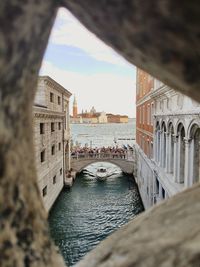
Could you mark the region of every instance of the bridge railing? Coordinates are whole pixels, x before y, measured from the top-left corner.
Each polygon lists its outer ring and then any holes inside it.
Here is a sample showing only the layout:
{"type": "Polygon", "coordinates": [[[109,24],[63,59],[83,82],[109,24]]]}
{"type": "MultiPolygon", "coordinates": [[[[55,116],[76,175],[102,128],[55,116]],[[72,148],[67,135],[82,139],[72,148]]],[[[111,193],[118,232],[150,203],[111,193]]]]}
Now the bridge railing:
{"type": "Polygon", "coordinates": [[[109,152],[91,153],[87,152],[85,153],[77,152],[71,153],[71,158],[72,160],[89,159],[118,159],[129,160],[133,160],[132,157],[133,156],[132,151],[126,151],[123,153],[115,153],[109,152]]]}

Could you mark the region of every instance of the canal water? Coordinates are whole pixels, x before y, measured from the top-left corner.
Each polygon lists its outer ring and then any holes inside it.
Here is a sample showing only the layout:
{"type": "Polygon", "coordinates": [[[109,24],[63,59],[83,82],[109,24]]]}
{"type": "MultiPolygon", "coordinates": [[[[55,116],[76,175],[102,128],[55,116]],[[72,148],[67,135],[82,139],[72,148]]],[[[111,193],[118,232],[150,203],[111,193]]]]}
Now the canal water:
{"type": "MultiPolygon", "coordinates": [[[[103,163],[96,163],[89,166],[77,177],[71,190],[63,190],[50,212],[49,217],[50,232],[56,244],[60,249],[65,261],[68,266],[72,266],[76,263],[88,252],[95,247],[98,243],[109,235],[118,228],[144,210],[136,187],[131,177],[124,175],[118,167],[109,163],[103,163]],[[96,171],[101,166],[106,167],[111,175],[104,181],[98,181],[95,176],[96,171]]],[[[112,139],[109,135],[110,141],[109,145],[112,145],[114,135],[112,135],[112,139]]],[[[75,132],[76,138],[78,139],[78,133],[75,132]]],[[[95,146],[95,137],[92,142],[95,146]]],[[[80,143],[80,139],[75,141],[80,143]]],[[[81,139],[84,142],[82,134],[81,139]]],[[[91,137],[91,132],[89,133],[91,137]]]]}

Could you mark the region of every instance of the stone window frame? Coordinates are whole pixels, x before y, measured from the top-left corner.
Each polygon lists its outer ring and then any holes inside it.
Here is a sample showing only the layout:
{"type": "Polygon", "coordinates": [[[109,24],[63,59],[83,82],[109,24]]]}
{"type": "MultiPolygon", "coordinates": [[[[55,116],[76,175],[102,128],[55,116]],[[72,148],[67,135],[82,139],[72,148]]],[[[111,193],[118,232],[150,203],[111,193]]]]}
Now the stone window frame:
{"type": "Polygon", "coordinates": [[[47,184],[42,190],[42,196],[45,197],[46,196],[48,192],[47,191],[47,184]]]}
{"type": "Polygon", "coordinates": [[[61,105],[61,97],[59,96],[57,97],[58,103],[58,105],[61,105]]]}
{"type": "Polygon", "coordinates": [[[54,143],[51,147],[51,154],[52,156],[55,155],[56,152],[55,145],[54,143]]]}
{"type": "Polygon", "coordinates": [[[59,142],[58,145],[58,150],[61,151],[61,142],[59,142]]]}
{"type": "Polygon", "coordinates": [[[153,126],[153,122],[154,108],[154,102],[152,102],[151,105],[151,126],[153,126]]]}
{"type": "Polygon", "coordinates": [[[62,129],[62,125],[61,122],[58,122],[58,130],[61,130],[62,129]]]}
{"type": "Polygon", "coordinates": [[[50,92],[50,102],[53,103],[54,103],[54,93],[52,92],[50,92]]]}
{"type": "Polygon", "coordinates": [[[44,134],[45,132],[45,123],[40,123],[40,127],[39,125],[40,129],[40,135],[44,134]]]}
{"type": "Polygon", "coordinates": [[[53,122],[51,122],[51,133],[55,132],[55,123],[53,122]]]}
{"type": "Polygon", "coordinates": [[[53,184],[55,185],[57,182],[57,176],[55,174],[53,177],[53,184]]]}
{"type": "Polygon", "coordinates": [[[145,105],[143,105],[143,126],[145,126],[145,105]]]}
{"type": "Polygon", "coordinates": [[[46,158],[46,151],[44,148],[40,153],[40,161],[41,163],[45,162],[46,158]]]}

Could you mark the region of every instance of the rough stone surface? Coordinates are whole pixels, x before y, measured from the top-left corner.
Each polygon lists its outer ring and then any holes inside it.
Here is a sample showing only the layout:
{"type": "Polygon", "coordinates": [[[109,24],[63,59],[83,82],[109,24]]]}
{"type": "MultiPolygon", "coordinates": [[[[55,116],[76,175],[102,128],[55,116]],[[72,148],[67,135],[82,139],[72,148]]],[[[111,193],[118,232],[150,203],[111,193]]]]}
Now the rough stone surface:
{"type": "MultiPolygon", "coordinates": [[[[100,1],[86,0],[63,1],[21,0],[1,0],[0,5],[0,258],[2,267],[63,266],[63,262],[49,239],[45,212],[42,207],[39,193],[36,184],[36,172],[34,164],[31,111],[38,72],[58,5],[63,5],[67,7],[92,31],[122,54],[131,62],[144,69],[171,86],[191,96],[200,102],[200,79],[199,70],[200,8],[199,1],[177,0],[152,0],[142,2],[137,0],[104,0],[100,1]]],[[[79,266],[154,266],[198,267],[200,260],[200,198],[200,187],[196,186],[140,216],[105,241],[86,258],[79,266]]]]}
{"type": "Polygon", "coordinates": [[[40,196],[36,181],[36,171],[34,163],[34,157],[32,135],[32,108],[38,73],[44,51],[56,12],[55,6],[51,5],[51,1],[36,1],[30,0],[18,1],[0,1],[0,263],[1,267],[8,267],[15,266],[19,267],[40,266],[62,266],[63,261],[49,238],[48,227],[46,220],[47,216],[41,203],[40,196]]]}

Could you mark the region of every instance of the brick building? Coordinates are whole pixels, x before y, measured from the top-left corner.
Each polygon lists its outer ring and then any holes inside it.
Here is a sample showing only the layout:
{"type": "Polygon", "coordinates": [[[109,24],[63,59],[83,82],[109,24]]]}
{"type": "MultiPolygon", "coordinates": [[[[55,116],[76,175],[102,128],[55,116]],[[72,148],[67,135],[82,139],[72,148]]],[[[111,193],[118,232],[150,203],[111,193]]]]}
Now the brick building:
{"type": "Polygon", "coordinates": [[[152,113],[154,106],[153,100],[151,98],[151,92],[153,91],[153,87],[154,81],[153,77],[148,74],[145,72],[139,69],[137,69],[137,74],[136,95],[136,119],[137,117],[136,124],[136,141],[137,143],[147,156],[147,157],[151,158],[153,154],[153,118],[152,113]]]}
{"type": "Polygon", "coordinates": [[[142,70],[137,69],[136,80],[136,148],[138,157],[137,164],[137,175],[136,180],[137,178],[138,185],[144,204],[146,208],[151,205],[153,201],[152,194],[153,190],[153,186],[151,177],[153,176],[152,169],[152,163],[151,159],[153,158],[153,120],[154,100],[152,100],[151,95],[154,85],[154,80],[152,76],[142,70]]]}
{"type": "Polygon", "coordinates": [[[124,115],[118,115],[117,113],[117,115],[109,113],[105,115],[107,115],[108,124],[109,123],[128,123],[128,116],[124,115]]]}

